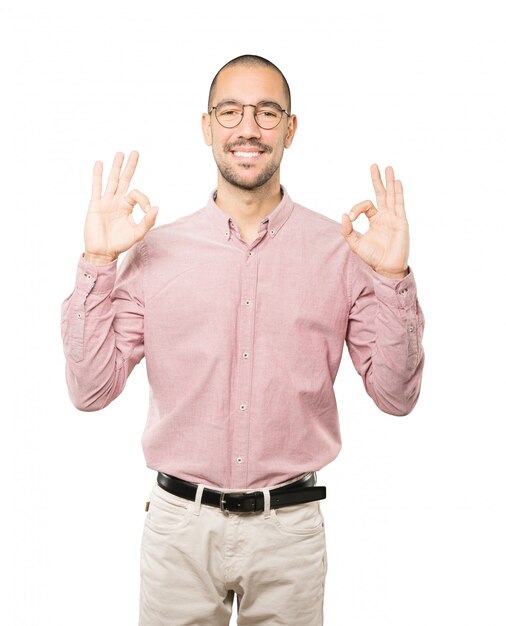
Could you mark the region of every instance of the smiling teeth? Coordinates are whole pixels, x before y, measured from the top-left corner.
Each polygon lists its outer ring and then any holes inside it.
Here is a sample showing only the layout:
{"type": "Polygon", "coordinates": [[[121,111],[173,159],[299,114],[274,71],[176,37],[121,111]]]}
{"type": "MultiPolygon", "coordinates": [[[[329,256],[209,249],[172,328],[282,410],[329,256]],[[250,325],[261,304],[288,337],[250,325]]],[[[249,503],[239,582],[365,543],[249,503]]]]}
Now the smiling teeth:
{"type": "Polygon", "coordinates": [[[249,158],[252,158],[260,155],[260,152],[242,152],[236,151],[235,154],[237,156],[249,158]]]}

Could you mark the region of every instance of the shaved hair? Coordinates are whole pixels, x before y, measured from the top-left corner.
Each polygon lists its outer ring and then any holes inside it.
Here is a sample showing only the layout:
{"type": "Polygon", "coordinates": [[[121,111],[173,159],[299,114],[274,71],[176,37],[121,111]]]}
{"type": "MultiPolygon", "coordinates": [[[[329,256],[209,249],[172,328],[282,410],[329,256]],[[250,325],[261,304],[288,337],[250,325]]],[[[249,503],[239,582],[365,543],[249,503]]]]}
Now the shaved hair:
{"type": "Polygon", "coordinates": [[[285,77],[279,68],[270,61],[258,55],[242,55],[233,59],[227,63],[218,71],[213,80],[210,87],[208,101],[208,112],[211,108],[211,104],[218,78],[221,72],[227,68],[238,66],[254,67],[257,66],[270,68],[276,71],[282,79],[284,89],[288,104],[287,106],[288,114],[291,115],[291,97],[289,85],[285,77]]]}

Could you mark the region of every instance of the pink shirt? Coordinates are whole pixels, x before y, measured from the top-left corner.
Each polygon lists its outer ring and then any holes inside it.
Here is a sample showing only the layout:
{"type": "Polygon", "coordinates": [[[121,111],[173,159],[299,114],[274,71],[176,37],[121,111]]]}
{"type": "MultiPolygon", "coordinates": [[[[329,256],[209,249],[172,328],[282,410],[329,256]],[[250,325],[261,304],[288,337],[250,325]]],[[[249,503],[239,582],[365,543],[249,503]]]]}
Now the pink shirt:
{"type": "Polygon", "coordinates": [[[142,440],[147,467],[215,488],[246,490],[278,484],[298,475],[324,467],[337,456],[341,448],[340,425],[333,386],[346,341],[353,363],[370,397],[383,412],[402,416],[413,410],[419,396],[424,360],[422,341],[424,318],[417,296],[413,271],[400,281],[378,275],[350,250],[336,221],[293,202],[284,188],[281,203],[259,224],[257,239],[248,246],[240,237],[231,217],[214,202],[214,192],[203,209],[153,229],[127,252],[118,269],[116,261],[98,267],[79,257],[75,288],[62,304],[62,335],[66,364],[66,377],[71,402],[82,411],[96,411],[108,405],[121,393],[134,366],[145,356],[149,387],[149,409],[142,440]]]}

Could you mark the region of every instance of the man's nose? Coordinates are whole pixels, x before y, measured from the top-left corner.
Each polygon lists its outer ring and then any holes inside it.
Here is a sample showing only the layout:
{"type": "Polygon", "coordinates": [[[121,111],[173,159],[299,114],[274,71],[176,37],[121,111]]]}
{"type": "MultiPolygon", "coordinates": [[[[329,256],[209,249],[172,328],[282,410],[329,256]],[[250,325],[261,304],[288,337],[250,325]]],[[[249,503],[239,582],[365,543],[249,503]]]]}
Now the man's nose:
{"type": "Polygon", "coordinates": [[[243,118],[238,126],[237,131],[240,136],[247,137],[260,137],[261,133],[261,130],[256,121],[255,116],[255,107],[252,105],[244,105],[244,111],[243,118]]]}

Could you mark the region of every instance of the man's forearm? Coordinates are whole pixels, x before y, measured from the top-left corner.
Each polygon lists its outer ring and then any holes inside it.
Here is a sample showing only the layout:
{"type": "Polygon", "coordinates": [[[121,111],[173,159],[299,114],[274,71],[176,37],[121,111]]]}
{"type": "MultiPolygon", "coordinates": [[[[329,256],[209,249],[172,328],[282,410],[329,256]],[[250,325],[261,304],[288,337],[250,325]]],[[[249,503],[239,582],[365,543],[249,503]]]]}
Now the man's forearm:
{"type": "Polygon", "coordinates": [[[135,262],[126,263],[123,272],[116,272],[116,264],[95,266],[82,255],[79,260],[74,290],[64,301],[61,308],[61,331],[66,362],[66,378],[70,398],[76,408],[86,411],[94,411],[105,407],[120,394],[133,367],[143,357],[143,307],[139,305],[141,298],[137,291],[141,282],[138,278],[140,270],[135,262]]]}
{"type": "Polygon", "coordinates": [[[414,276],[410,268],[404,278],[391,279],[373,271],[360,261],[355,260],[354,269],[349,278],[353,304],[348,322],[347,343],[355,367],[361,376],[366,390],[379,409],[389,414],[406,415],[415,407],[420,391],[424,359],[422,340],[424,325],[424,316],[418,301],[414,276]]]}

